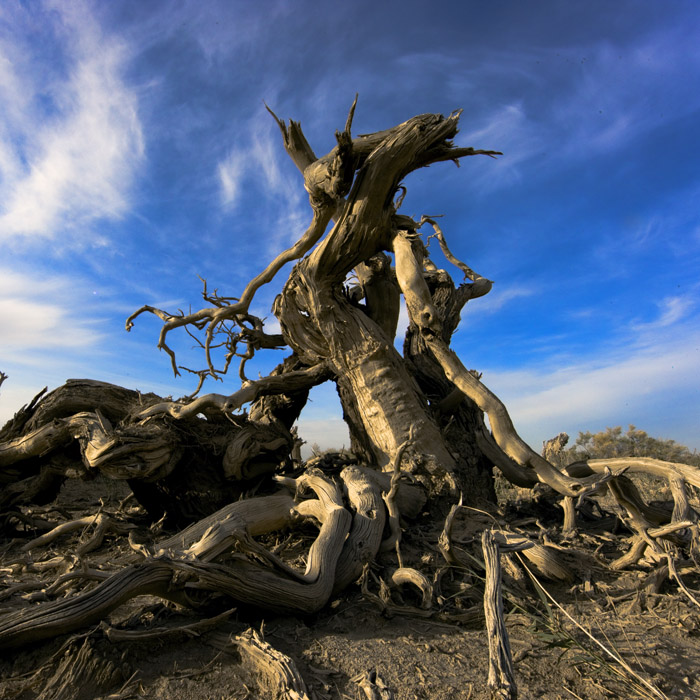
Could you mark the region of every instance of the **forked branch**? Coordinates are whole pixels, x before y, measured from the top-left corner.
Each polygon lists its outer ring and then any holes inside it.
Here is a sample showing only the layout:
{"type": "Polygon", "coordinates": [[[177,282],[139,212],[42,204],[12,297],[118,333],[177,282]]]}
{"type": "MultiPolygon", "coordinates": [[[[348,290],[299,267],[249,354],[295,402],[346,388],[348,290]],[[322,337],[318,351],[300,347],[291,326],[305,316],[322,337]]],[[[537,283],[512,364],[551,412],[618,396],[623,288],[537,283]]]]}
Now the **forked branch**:
{"type": "Polygon", "coordinates": [[[144,312],[149,312],[159,316],[165,322],[159,334],[158,348],[166,351],[170,358],[174,374],[179,375],[174,352],[167,344],[166,339],[170,331],[184,326],[206,324],[205,352],[208,366],[213,377],[218,374],[213,365],[210,350],[215,331],[221,322],[228,320],[239,321],[239,317],[246,315],[258,289],[272,280],[280,269],[287,263],[300,258],[308,252],[324,233],[334,211],[334,206],[330,206],[314,209],[313,219],[303,236],[290,248],[280,254],[260,273],[247,284],[238,302],[222,307],[207,307],[193,313],[181,316],[173,316],[149,306],[143,306],[126,319],[126,330],[130,331],[133,327],[135,319],[144,312]]]}

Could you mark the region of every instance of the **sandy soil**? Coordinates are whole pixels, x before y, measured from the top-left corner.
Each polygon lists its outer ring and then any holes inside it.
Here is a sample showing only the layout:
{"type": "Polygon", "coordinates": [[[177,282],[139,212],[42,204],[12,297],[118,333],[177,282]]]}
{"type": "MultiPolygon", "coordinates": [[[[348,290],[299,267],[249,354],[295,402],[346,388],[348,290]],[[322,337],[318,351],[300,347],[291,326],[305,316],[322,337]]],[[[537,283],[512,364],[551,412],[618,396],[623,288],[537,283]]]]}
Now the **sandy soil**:
{"type": "MultiPolygon", "coordinates": [[[[253,627],[269,645],[289,658],[304,679],[310,698],[360,700],[371,696],[362,687],[362,674],[373,673],[375,698],[488,698],[488,642],[482,623],[456,622],[460,606],[469,610],[479,587],[464,584],[462,572],[446,571],[441,578],[442,611],[451,610],[452,619],[436,611],[429,618],[410,613],[387,615],[355,585],[320,613],[309,617],[278,617],[240,608],[213,628],[193,634],[180,628],[226,610],[223,602],[196,613],[144,596],[117,608],[104,624],[75,634],[3,653],[0,659],[0,698],[26,699],[153,698],[163,700],[218,700],[278,697],[270,677],[252,669],[236,646],[225,641],[253,627]],[[111,641],[104,635],[106,626],[143,633],[159,628],[155,638],[111,641]]],[[[657,689],[649,690],[576,627],[552,604],[546,607],[520,569],[506,567],[505,581],[511,600],[522,599],[522,610],[508,603],[507,625],[515,666],[515,676],[520,698],[700,698],[700,609],[666,582],[661,595],[638,596],[630,593],[649,577],[652,567],[640,567],[621,576],[612,574],[603,564],[624,549],[625,540],[601,533],[573,538],[570,549],[588,553],[564,555],[577,580],[573,585],[542,580],[547,589],[569,614],[606,647],[619,655],[637,675],[657,689]]],[[[20,581],[49,582],[71,562],[70,555],[87,533],[74,532],[31,554],[35,563],[60,555],[69,557],[61,569],[44,572],[16,565],[24,540],[6,541],[1,548],[0,614],[46,599],[40,589],[8,591],[20,581]]],[[[63,516],[52,513],[58,520],[93,513],[100,497],[106,511],[115,510],[124,492],[116,485],[100,481],[85,483],[74,481],[63,488],[59,501],[63,516]]],[[[427,572],[435,571],[439,563],[427,546],[439,532],[420,521],[404,541],[404,556],[427,572]]],[[[127,550],[123,537],[108,536],[100,547],[84,557],[92,565],[108,568],[127,550]]],[[[700,587],[698,577],[685,575],[687,586],[700,587]]],[[[410,591],[396,603],[414,604],[410,591]]]]}

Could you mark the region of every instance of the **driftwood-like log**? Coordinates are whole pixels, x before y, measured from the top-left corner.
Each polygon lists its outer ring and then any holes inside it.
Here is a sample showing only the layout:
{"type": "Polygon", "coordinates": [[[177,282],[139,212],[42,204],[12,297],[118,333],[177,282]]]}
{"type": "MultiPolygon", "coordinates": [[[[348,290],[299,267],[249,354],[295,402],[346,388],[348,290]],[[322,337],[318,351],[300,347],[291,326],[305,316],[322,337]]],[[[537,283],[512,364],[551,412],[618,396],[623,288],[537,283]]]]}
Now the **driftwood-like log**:
{"type": "Polygon", "coordinates": [[[263,640],[257,632],[251,628],[242,634],[234,635],[216,632],[209,635],[208,642],[221,651],[238,654],[248,670],[259,677],[261,689],[267,697],[283,700],[309,700],[307,687],[293,660],[263,640]]]}
{"type": "MultiPolygon", "coordinates": [[[[296,502],[289,492],[238,501],[151,547],[133,544],[137,552],[130,559],[146,558],[110,576],[91,590],[67,599],[39,605],[28,614],[7,614],[0,625],[0,647],[18,646],[75,630],[99,620],[127,600],[138,595],[150,594],[187,604],[189,590],[205,590],[227,595],[237,601],[283,612],[313,612],[324,606],[333,591],[340,591],[359,576],[364,565],[373,560],[380,546],[386,515],[379,482],[391,489],[390,477],[356,467],[348,467],[340,475],[352,512],[346,508],[338,486],[319,472],[309,472],[296,479],[280,478],[299,498],[308,490],[316,497],[296,502]],[[291,526],[298,517],[310,518],[319,523],[319,534],[310,548],[305,572],[294,569],[257,543],[252,537],[291,526]],[[255,555],[256,562],[247,558],[246,553],[255,555]]],[[[430,584],[422,577],[409,576],[407,569],[395,578],[395,584],[412,582],[422,590],[425,605],[429,605],[431,594],[430,584]]],[[[404,490],[406,509],[415,513],[416,499],[409,486],[394,479],[396,497],[404,490]]],[[[36,546],[54,539],[67,528],[63,527],[30,545],[36,546]]]]}
{"type": "Polygon", "coordinates": [[[409,584],[417,588],[421,594],[421,602],[420,607],[425,610],[430,609],[432,605],[433,591],[433,586],[426,576],[414,568],[402,566],[391,572],[390,581],[392,586],[397,587],[409,584]]]}
{"type": "Polygon", "coordinates": [[[113,575],[92,591],[65,601],[38,606],[30,618],[8,615],[0,628],[0,644],[23,644],[55,634],[64,633],[98,620],[130,597],[146,593],[183,600],[187,589],[202,589],[226,594],[239,601],[287,612],[312,612],[323,606],[333,590],[341,590],[358,577],[364,564],[375,557],[381,541],[385,516],[380,488],[367,471],[355,467],[344,470],[342,477],[354,516],[345,507],[337,485],[319,474],[308,474],[289,482],[298,493],[311,489],[317,497],[295,504],[291,495],[283,492],[276,495],[245,500],[232,504],[174,536],[155,544],[152,552],[142,546],[137,547],[148,558],[113,575]],[[250,537],[289,526],[297,516],[310,517],[320,523],[319,535],[310,548],[306,572],[293,570],[254,542],[250,537]],[[242,554],[228,555],[228,561],[217,564],[213,561],[234,547],[251,552],[269,563],[271,568],[250,561],[242,554]],[[180,583],[170,592],[167,583],[172,578],[180,583]]]}
{"type": "Polygon", "coordinates": [[[274,495],[242,500],[228,505],[209,516],[193,524],[177,534],[159,542],[153,547],[156,556],[191,557],[206,561],[214,559],[229,548],[241,533],[253,537],[287,527],[292,522],[294,501],[290,494],[284,491],[274,495]]]}
{"type": "Polygon", "coordinates": [[[198,637],[204,632],[209,631],[229,619],[237,609],[233,608],[211,618],[207,618],[185,625],[152,627],[147,629],[127,629],[111,627],[103,621],[100,626],[100,630],[110,642],[115,643],[133,641],[141,641],[153,639],[162,639],[169,636],[198,637]]]}

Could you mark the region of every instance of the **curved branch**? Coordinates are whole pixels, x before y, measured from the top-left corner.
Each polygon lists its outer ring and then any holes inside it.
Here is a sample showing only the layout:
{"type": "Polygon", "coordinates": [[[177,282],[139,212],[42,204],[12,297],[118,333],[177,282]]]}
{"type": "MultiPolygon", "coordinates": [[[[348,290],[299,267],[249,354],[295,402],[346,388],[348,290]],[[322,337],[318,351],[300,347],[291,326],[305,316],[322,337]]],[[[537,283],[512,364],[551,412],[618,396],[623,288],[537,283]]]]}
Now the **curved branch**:
{"type": "Polygon", "coordinates": [[[323,234],[335,210],[335,203],[329,203],[325,206],[314,208],[313,220],[303,235],[293,246],[279,254],[261,273],[248,282],[238,302],[223,307],[205,308],[190,314],[176,317],[149,306],[142,307],[127,318],[125,326],[128,332],[133,328],[135,319],[142,313],[147,311],[155,314],[165,321],[160,333],[157,347],[165,351],[170,356],[174,375],[179,375],[174,353],[166,342],[167,333],[176,328],[208,322],[206,334],[205,348],[208,365],[213,377],[217,374],[211,359],[210,349],[215,329],[220,322],[227,320],[236,320],[239,315],[246,315],[258,289],[272,280],[280,269],[289,262],[300,259],[316,244],[323,234]]]}
{"type": "Polygon", "coordinates": [[[508,481],[517,486],[524,488],[532,488],[538,481],[536,474],[530,469],[522,466],[518,464],[507,455],[495,441],[492,434],[488,431],[485,425],[481,425],[476,433],[476,440],[479,450],[498,468],[508,481]]]}
{"type": "Polygon", "coordinates": [[[423,216],[419,223],[419,227],[428,222],[433,228],[435,233],[428,237],[428,240],[433,237],[437,238],[440,247],[447,260],[457,267],[463,272],[465,279],[469,279],[473,282],[478,284],[478,289],[472,293],[471,298],[482,296],[489,292],[492,286],[493,282],[479,275],[468,266],[454,256],[448,246],[443,233],[441,229],[432,217],[423,216]]]}
{"type": "Polygon", "coordinates": [[[271,375],[258,380],[247,381],[239,390],[228,396],[212,393],[197,398],[184,404],[176,401],[167,401],[152,405],[145,409],[138,415],[142,419],[155,415],[166,414],[179,419],[194,416],[208,408],[217,408],[228,413],[233,412],[241,408],[244,404],[252,402],[263,396],[282,394],[310,388],[326,381],[331,377],[331,373],[326,364],[320,363],[307,369],[290,371],[279,375],[271,375]]]}
{"type": "Polygon", "coordinates": [[[427,345],[443,368],[447,377],[477,405],[488,416],[494,440],[504,453],[522,467],[531,468],[537,476],[538,480],[548,485],[561,494],[580,497],[594,491],[614,476],[609,469],[601,476],[596,475],[583,478],[574,478],[556,469],[527,445],[516,432],[511,419],[503,402],[465,368],[455,353],[438,337],[432,336],[426,338],[427,345]]]}
{"type": "Polygon", "coordinates": [[[410,234],[400,231],[394,236],[393,245],[395,254],[397,279],[404,295],[411,320],[421,331],[427,345],[451,382],[475,403],[477,407],[488,415],[494,440],[500,449],[519,466],[533,469],[538,479],[564,495],[581,496],[596,490],[613,476],[609,471],[601,477],[575,479],[559,471],[527,445],[516,432],[511,419],[503,403],[471,373],[464,366],[440,335],[440,321],[422,271],[422,267],[413,249],[410,234]]]}
{"type": "Polygon", "coordinates": [[[439,335],[442,326],[439,315],[433,303],[432,296],[423,276],[422,266],[413,250],[413,237],[405,231],[400,231],[394,236],[393,245],[397,278],[405,299],[410,319],[419,329],[439,335]]]}
{"type": "Polygon", "coordinates": [[[618,458],[592,459],[577,461],[565,467],[565,471],[573,476],[586,476],[593,473],[602,473],[606,467],[615,471],[624,470],[629,473],[635,473],[650,474],[668,479],[679,477],[696,487],[700,488],[700,467],[679,463],[669,462],[653,458],[639,457],[622,457],[618,458]]]}

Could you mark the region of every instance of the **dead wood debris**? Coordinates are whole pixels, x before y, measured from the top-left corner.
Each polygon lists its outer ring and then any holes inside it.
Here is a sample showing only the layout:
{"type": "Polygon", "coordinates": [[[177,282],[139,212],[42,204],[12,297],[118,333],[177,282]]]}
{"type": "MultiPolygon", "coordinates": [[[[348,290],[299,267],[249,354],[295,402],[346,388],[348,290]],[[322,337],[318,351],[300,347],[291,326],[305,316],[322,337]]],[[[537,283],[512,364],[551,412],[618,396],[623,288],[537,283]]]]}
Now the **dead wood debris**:
{"type": "Polygon", "coordinates": [[[395,695],[391,688],[385,682],[379,674],[376,669],[369,671],[365,671],[350,679],[361,688],[367,700],[394,700],[395,695]]]}
{"type": "Polygon", "coordinates": [[[266,691],[266,696],[278,700],[310,700],[307,687],[293,660],[270,645],[254,629],[250,628],[239,635],[227,635],[221,632],[209,634],[208,642],[224,652],[237,655],[246,666],[250,670],[261,678],[261,687],[266,691]]]}

